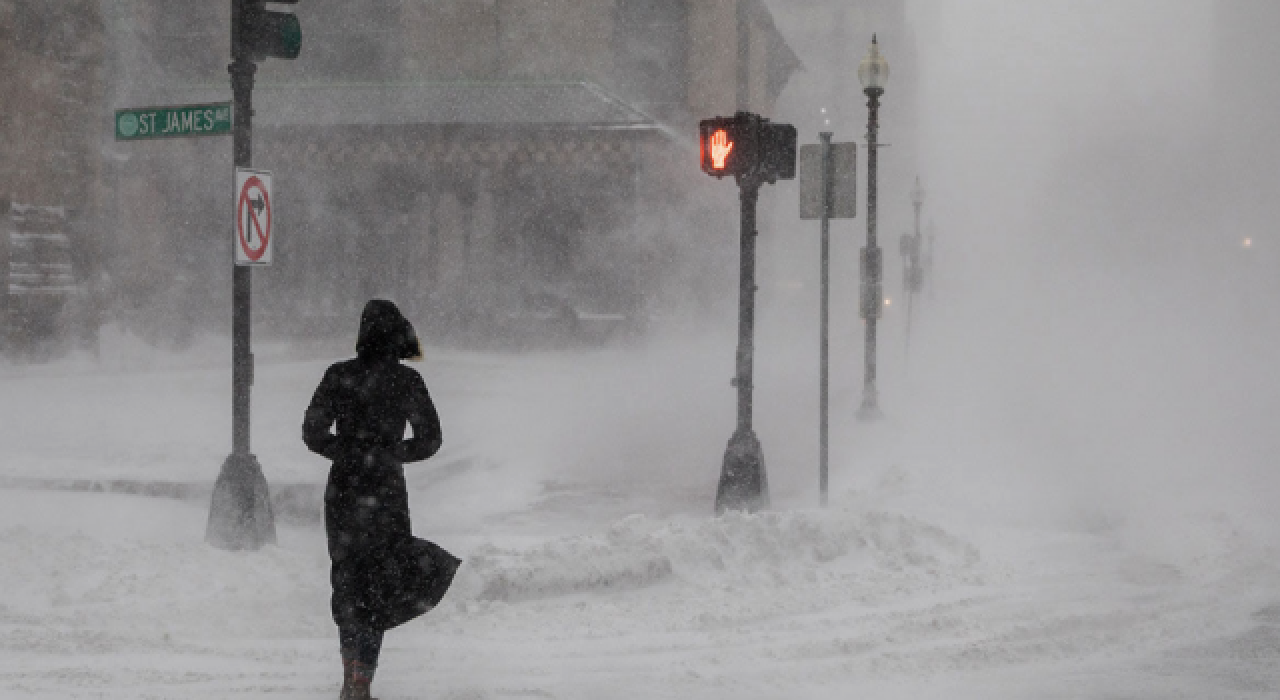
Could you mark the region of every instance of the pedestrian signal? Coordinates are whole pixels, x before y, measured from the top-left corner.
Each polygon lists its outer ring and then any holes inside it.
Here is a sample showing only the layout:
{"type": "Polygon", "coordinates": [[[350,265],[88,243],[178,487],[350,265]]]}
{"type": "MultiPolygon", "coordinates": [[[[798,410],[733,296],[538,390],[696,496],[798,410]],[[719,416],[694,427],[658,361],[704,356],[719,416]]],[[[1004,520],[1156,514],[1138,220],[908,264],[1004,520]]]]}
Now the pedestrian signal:
{"type": "Polygon", "coordinates": [[[712,135],[710,144],[710,151],[712,159],[712,165],[713,169],[723,171],[726,166],[726,160],[728,156],[732,151],[733,146],[733,142],[728,139],[726,129],[718,129],[712,135]]]}
{"type": "Polygon", "coordinates": [[[761,181],[771,183],[779,179],[794,179],[796,170],[797,137],[794,126],[787,124],[775,124],[753,113],[739,112],[732,117],[718,117],[701,121],[699,125],[699,136],[702,171],[718,178],[728,175],[757,178],[761,181]]]}
{"type": "Polygon", "coordinates": [[[743,148],[739,141],[741,127],[735,118],[720,117],[701,121],[699,129],[702,170],[708,174],[719,177],[741,174],[740,162],[743,156],[743,148]]]}

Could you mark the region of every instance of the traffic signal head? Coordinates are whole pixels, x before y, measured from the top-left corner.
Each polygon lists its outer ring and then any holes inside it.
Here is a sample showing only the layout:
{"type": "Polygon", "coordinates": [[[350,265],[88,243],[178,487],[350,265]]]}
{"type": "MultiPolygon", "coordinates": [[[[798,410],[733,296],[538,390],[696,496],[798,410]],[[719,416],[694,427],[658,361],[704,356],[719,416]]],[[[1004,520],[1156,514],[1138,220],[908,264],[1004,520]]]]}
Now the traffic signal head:
{"type": "Polygon", "coordinates": [[[699,127],[699,136],[702,170],[708,174],[718,177],[743,174],[743,164],[749,162],[750,158],[745,152],[750,149],[753,144],[746,143],[746,131],[736,118],[728,117],[718,117],[701,121],[699,127]]]}
{"type": "MultiPolygon", "coordinates": [[[[294,13],[266,10],[267,0],[237,0],[239,6],[238,21],[233,24],[233,54],[257,61],[269,58],[296,59],[300,52],[302,37],[300,23],[294,13]]],[[[269,0],[279,4],[296,4],[299,0],[269,0]]]]}
{"type": "Polygon", "coordinates": [[[797,149],[797,132],[795,126],[788,124],[774,124],[766,122],[762,126],[760,157],[763,171],[770,182],[776,179],[794,179],[796,175],[797,149]]]}
{"type": "Polygon", "coordinates": [[[755,177],[766,182],[773,182],[777,179],[791,179],[795,177],[796,152],[796,131],[793,125],[773,124],[755,114],[739,112],[733,117],[718,117],[701,121],[699,125],[699,135],[701,166],[703,171],[715,177],[730,175],[738,177],[755,177]]]}

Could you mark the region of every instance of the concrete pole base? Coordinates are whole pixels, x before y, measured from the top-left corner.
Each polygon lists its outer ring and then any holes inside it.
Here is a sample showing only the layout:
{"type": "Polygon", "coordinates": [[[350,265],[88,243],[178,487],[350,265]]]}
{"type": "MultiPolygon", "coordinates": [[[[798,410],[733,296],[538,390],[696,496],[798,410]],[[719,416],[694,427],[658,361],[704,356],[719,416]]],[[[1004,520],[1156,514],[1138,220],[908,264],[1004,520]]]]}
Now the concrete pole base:
{"type": "Polygon", "coordinates": [[[770,503],[766,470],[761,445],[754,431],[739,429],[731,437],[725,454],[716,497],[716,515],[721,514],[727,510],[742,510],[748,512],[756,512],[769,507],[770,503]]]}
{"type": "Polygon", "coordinates": [[[267,482],[257,459],[253,454],[232,454],[224,461],[213,491],[206,533],[206,542],[215,547],[227,550],[256,550],[267,544],[275,544],[277,539],[267,482]]]}

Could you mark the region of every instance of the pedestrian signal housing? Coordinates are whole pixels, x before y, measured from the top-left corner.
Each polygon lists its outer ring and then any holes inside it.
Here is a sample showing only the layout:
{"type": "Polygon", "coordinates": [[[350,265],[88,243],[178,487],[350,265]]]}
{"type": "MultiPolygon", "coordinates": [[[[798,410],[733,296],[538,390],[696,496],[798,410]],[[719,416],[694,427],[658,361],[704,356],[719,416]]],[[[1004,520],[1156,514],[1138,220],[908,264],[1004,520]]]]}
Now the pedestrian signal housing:
{"type": "Polygon", "coordinates": [[[732,117],[717,117],[700,121],[699,136],[702,171],[718,178],[728,175],[739,177],[754,177],[763,182],[772,183],[779,179],[794,179],[796,171],[797,133],[794,125],[773,123],[758,115],[746,112],[738,112],[732,117]]]}
{"type": "MultiPolygon", "coordinates": [[[[234,56],[242,56],[253,61],[260,61],[267,58],[296,59],[300,53],[302,35],[299,20],[294,13],[266,10],[267,0],[236,0],[238,7],[238,16],[233,23],[232,50],[234,56]]],[[[270,0],[275,4],[296,4],[299,0],[270,0]]]]}

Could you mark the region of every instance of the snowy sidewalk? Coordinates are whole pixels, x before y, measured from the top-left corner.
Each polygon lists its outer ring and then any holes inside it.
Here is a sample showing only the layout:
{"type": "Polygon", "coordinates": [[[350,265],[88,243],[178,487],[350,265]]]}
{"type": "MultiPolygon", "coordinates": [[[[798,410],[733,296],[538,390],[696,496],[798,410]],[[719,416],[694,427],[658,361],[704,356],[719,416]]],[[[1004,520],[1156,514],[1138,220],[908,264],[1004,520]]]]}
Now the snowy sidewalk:
{"type": "MultiPolygon", "coordinates": [[[[894,514],[830,511],[658,522],[639,516],[619,521],[604,533],[533,539],[497,532],[436,539],[468,559],[444,605],[424,618],[389,633],[377,689],[382,698],[753,698],[1082,698],[1266,698],[1276,687],[1280,605],[1257,594],[1257,583],[1276,574],[1272,568],[1237,569],[1216,563],[1213,576],[1193,577],[1117,552],[1098,559],[1095,538],[1082,536],[1008,541],[1008,553],[1026,567],[982,561],[976,548],[928,523],[894,514]],[[1022,550],[1033,542],[1043,561],[1022,550]]],[[[328,697],[336,690],[336,635],[328,615],[327,558],[319,529],[281,525],[280,544],[256,553],[228,553],[202,545],[204,510],[195,504],[122,495],[0,491],[0,587],[7,592],[0,609],[0,698],[223,698],[231,696],[328,697]]]]}
{"type": "MultiPolygon", "coordinates": [[[[857,435],[860,462],[834,465],[832,509],[812,510],[812,473],[793,443],[810,426],[789,416],[791,400],[761,405],[761,425],[779,512],[710,517],[717,466],[732,419],[718,361],[681,357],[586,355],[521,358],[440,357],[421,366],[445,418],[446,453],[406,472],[416,531],[466,559],[455,586],[438,610],[389,634],[375,691],[381,698],[727,700],[882,698],[896,700],[1259,699],[1280,695],[1280,572],[1274,554],[1223,516],[1183,518],[1151,538],[1105,519],[1084,527],[1033,517],[1034,501],[1000,513],[1001,495],[962,486],[1010,483],[998,469],[972,475],[896,435],[893,423],[857,435]]],[[[0,698],[313,698],[337,695],[336,633],[328,613],[328,563],[322,531],[314,521],[280,518],[279,544],[254,553],[221,552],[202,543],[208,503],[201,495],[226,454],[228,376],[215,368],[173,368],[144,372],[33,373],[0,377],[0,610],[0,698]],[[2,488],[60,483],[73,491],[2,488]],[[111,491],[152,490],[156,498],[111,491]]],[[[255,392],[255,448],[273,485],[319,488],[326,466],[298,441],[300,414],[324,362],[281,362],[261,369],[255,392]]],[[[764,378],[770,397],[806,391],[764,378]]]]}

